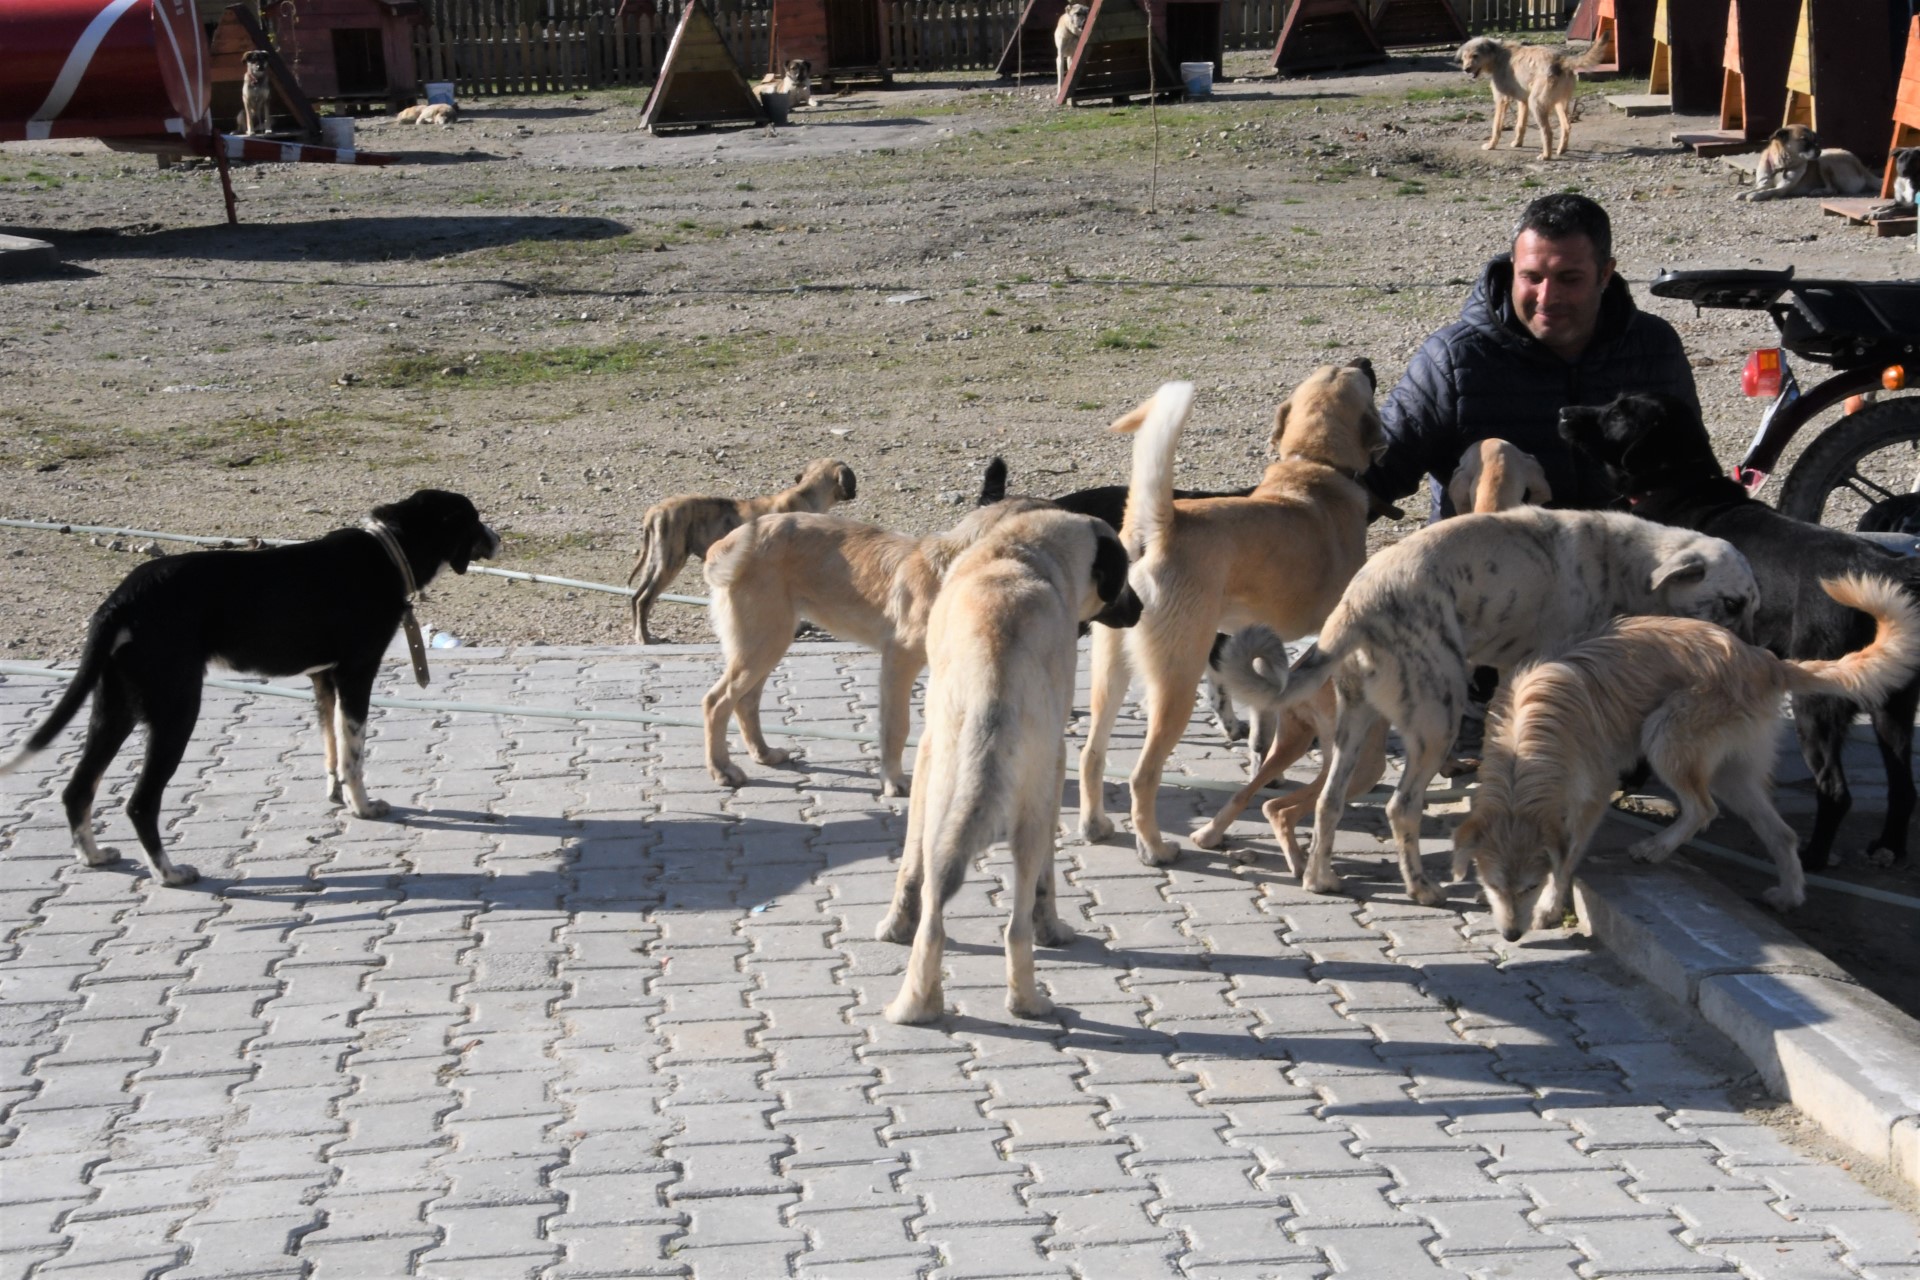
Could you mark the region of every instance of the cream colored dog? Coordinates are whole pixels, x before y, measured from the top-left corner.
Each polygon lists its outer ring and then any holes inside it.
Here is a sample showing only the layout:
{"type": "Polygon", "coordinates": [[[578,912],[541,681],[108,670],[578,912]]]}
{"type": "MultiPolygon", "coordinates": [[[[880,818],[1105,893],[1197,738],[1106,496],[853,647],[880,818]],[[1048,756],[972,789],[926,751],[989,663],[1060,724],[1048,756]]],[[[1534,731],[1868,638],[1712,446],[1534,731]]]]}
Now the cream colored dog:
{"type": "Polygon", "coordinates": [[[1344,366],[1324,366],[1312,373],[1277,411],[1269,443],[1280,456],[1247,498],[1172,499],[1173,456],[1194,395],[1189,383],[1167,383],[1146,403],[1113,424],[1117,431],[1136,432],[1123,542],[1137,561],[1131,578],[1147,609],[1139,625],[1127,634],[1096,629],[1093,648],[1090,725],[1080,761],[1080,832],[1091,841],[1112,834],[1101,785],[1109,737],[1134,672],[1144,681],[1148,732],[1130,779],[1136,848],[1150,866],[1170,862],[1178,849],[1160,835],[1154,808],[1164,764],[1185,729],[1216,632],[1260,623],[1287,639],[1317,630],[1364,559],[1370,495],[1358,479],[1384,441],[1370,364],[1344,366]]]}
{"type": "Polygon", "coordinates": [[[806,59],[789,59],[780,75],[769,74],[763,77],[755,88],[756,94],[778,93],[788,95],[790,108],[802,108],[810,105],[812,101],[811,62],[806,59]]]}
{"type": "Polygon", "coordinates": [[[452,104],[446,103],[415,104],[400,111],[395,118],[397,123],[430,124],[446,127],[457,119],[457,108],[452,104]]]}
{"type": "Polygon", "coordinates": [[[763,683],[790,646],[802,620],[880,652],[880,758],[884,796],[906,795],[909,783],[902,769],[914,681],[926,663],[927,620],[949,562],[1009,514],[1044,504],[1035,499],[1017,499],[977,509],[947,533],[919,539],[838,517],[807,512],[765,516],[751,521],[719,541],[706,554],[705,573],[711,592],[710,618],[726,659],[725,671],[703,699],[707,769],[723,785],[742,786],[746,774],[730,761],[726,742],[727,720],[734,717],[754,761],[768,766],[786,763],[795,753],[767,746],[759,722],[763,683]]]}
{"type": "Polygon", "coordinates": [[[1775,131],[1756,166],[1753,189],[1739,194],[1736,200],[1759,201],[1800,196],[1848,196],[1868,194],[1878,190],[1882,179],[1848,150],[1822,148],[1816,133],[1805,125],[1792,124],[1775,131]]]}
{"type": "Polygon", "coordinates": [[[926,1023],[942,1014],[943,903],[958,889],[972,861],[997,839],[1008,839],[1013,857],[1013,893],[1006,939],[1008,1009],[1018,1017],[1043,1017],[1053,1005],[1036,990],[1033,942],[1058,945],[1072,938],[1074,931],[1057,917],[1053,862],[1064,776],[1063,737],[1073,704],[1077,626],[1086,621],[1124,628],[1140,617],[1140,602],[1127,582],[1127,555],[1104,521],[1055,509],[1034,509],[1010,515],[953,561],[927,622],[928,687],[905,844],[890,909],[876,933],[881,940],[913,943],[901,990],[884,1012],[893,1023],[926,1023]]]}
{"type": "Polygon", "coordinates": [[[1491,150],[1497,146],[1509,104],[1515,107],[1517,114],[1511,146],[1516,149],[1524,145],[1530,115],[1538,121],[1542,138],[1541,160],[1565,152],[1570,137],[1572,104],[1576,86],[1575,70],[1597,60],[1597,42],[1579,60],[1569,61],[1560,50],[1544,46],[1523,45],[1490,37],[1478,37],[1464,43],[1457,54],[1463,72],[1476,79],[1487,76],[1495,100],[1491,135],[1481,149],[1491,150]],[[1560,126],[1558,147],[1553,146],[1552,118],[1557,115],[1560,126]]]}
{"type": "Polygon", "coordinates": [[[1557,927],[1570,906],[1574,872],[1606,811],[1619,777],[1643,757],[1680,798],[1680,818],[1664,831],[1634,844],[1629,853],[1637,861],[1660,863],[1715,817],[1715,796],[1748,823],[1774,857],[1779,882],[1761,895],[1775,909],[1789,910],[1805,900],[1804,878],[1795,834],[1774,808],[1770,795],[1781,699],[1787,695],[1831,695],[1874,706],[1909,678],[1920,657],[1920,611],[1900,584],[1888,578],[1856,576],[1821,584],[1830,597],[1875,617],[1878,625],[1872,644],[1839,660],[1783,660],[1709,623],[1677,618],[1629,617],[1583,645],[1518,671],[1492,707],[1473,810],[1455,833],[1456,859],[1470,858],[1477,869],[1496,927],[1512,942],[1527,930],[1557,927]]]}
{"type": "Polygon", "coordinates": [[[1081,3],[1070,3],[1057,21],[1054,29],[1053,38],[1056,51],[1056,93],[1065,86],[1071,66],[1072,58],[1090,10],[1088,5],[1081,3]]]}
{"type": "Polygon", "coordinates": [[[631,604],[632,632],[635,644],[653,643],[648,621],[652,606],[679,573],[688,556],[704,556],[713,544],[747,521],[765,514],[805,511],[822,513],[838,502],[854,500],[858,488],[852,469],[836,459],[822,458],[809,462],[792,487],[770,497],[743,499],[678,494],[653,505],[643,515],[641,542],[627,583],[636,590],[631,604]]]}

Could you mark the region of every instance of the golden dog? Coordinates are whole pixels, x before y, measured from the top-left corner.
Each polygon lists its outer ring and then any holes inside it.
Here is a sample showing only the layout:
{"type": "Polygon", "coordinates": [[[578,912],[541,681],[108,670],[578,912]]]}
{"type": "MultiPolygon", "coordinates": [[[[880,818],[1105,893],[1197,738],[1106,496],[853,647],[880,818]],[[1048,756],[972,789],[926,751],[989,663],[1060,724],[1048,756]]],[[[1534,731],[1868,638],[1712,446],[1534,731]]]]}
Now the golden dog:
{"type": "Polygon", "coordinates": [[[1515,106],[1517,114],[1511,146],[1517,149],[1524,144],[1530,113],[1538,122],[1542,138],[1541,160],[1565,152],[1569,140],[1577,69],[1597,63],[1603,46],[1597,42],[1576,60],[1568,60],[1561,49],[1522,44],[1479,36],[1463,44],[1457,53],[1462,71],[1474,79],[1487,76],[1494,98],[1492,132],[1482,149],[1492,150],[1497,146],[1509,103],[1515,106]],[[1553,146],[1552,116],[1560,120],[1559,146],[1553,146]]]}
{"type": "Polygon", "coordinates": [[[271,89],[269,77],[270,55],[265,51],[255,49],[245,53],[241,93],[241,133],[246,135],[271,133],[271,89]]]}
{"type": "Polygon", "coordinates": [[[1018,1017],[1043,1017],[1053,1009],[1034,984],[1034,939],[1057,946],[1074,935],[1057,914],[1053,863],[1064,775],[1063,737],[1073,702],[1077,627],[1088,620],[1125,628],[1140,617],[1140,601],[1128,584],[1127,554],[1104,521],[1055,509],[1034,509],[1010,515],[953,561],[927,621],[930,673],[905,844],[889,912],[876,933],[881,940],[914,944],[902,987],[884,1013],[893,1023],[922,1023],[942,1016],[943,904],[959,887],[971,862],[997,838],[1010,841],[1015,877],[1006,943],[1009,1010],[1018,1017]]]}
{"type": "Polygon", "coordinates": [[[824,457],[809,462],[792,487],[770,497],[746,499],[689,495],[672,496],[650,507],[643,516],[641,544],[627,583],[636,589],[631,606],[633,642],[644,645],[654,642],[648,624],[651,608],[691,555],[704,556],[713,544],[744,523],[761,515],[792,512],[825,512],[837,502],[854,500],[857,489],[854,473],[845,463],[824,457]]]}
{"type": "Polygon", "coordinates": [[[1805,887],[1795,834],[1772,806],[1770,788],[1783,695],[1835,695],[1871,706],[1907,679],[1920,659],[1920,611],[1898,583],[1882,577],[1853,576],[1820,584],[1830,597],[1876,618],[1876,636],[1870,646],[1836,660],[1784,660],[1709,623],[1676,618],[1628,617],[1583,645],[1518,671],[1493,706],[1473,810],[1455,833],[1456,859],[1470,858],[1479,873],[1496,926],[1512,942],[1527,930],[1557,926],[1570,906],[1573,876],[1622,774],[1643,757],[1680,798],[1680,817],[1663,832],[1635,843],[1628,851],[1636,861],[1659,863],[1715,817],[1715,796],[1746,821],[1773,855],[1780,881],[1761,895],[1775,909],[1788,910],[1804,901],[1805,887]]]}
{"type": "Polygon", "coordinates": [[[1264,623],[1286,640],[1317,630],[1364,559],[1370,494],[1358,478],[1383,443],[1383,427],[1373,403],[1372,368],[1362,364],[1316,369],[1277,411],[1270,443],[1280,456],[1248,497],[1184,500],[1172,498],[1172,462],[1193,395],[1191,383],[1170,383],[1113,426],[1116,431],[1137,432],[1123,541],[1137,561],[1132,580],[1147,608],[1141,623],[1124,637],[1115,630],[1097,630],[1094,636],[1090,726],[1080,761],[1080,832],[1089,840],[1102,840],[1114,829],[1104,810],[1102,782],[1108,741],[1133,670],[1146,685],[1147,735],[1130,780],[1136,849],[1150,866],[1169,863],[1178,851],[1159,832],[1154,808],[1164,763],[1186,726],[1216,632],[1264,623]]]}

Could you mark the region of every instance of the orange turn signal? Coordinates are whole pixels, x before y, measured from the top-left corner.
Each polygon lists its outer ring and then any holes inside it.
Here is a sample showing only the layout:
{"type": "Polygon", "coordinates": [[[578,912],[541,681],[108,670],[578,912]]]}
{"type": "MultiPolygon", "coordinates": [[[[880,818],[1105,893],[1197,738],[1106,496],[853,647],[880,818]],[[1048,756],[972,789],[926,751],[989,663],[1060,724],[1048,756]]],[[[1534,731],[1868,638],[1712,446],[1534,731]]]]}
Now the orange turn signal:
{"type": "Polygon", "coordinates": [[[1881,381],[1883,388],[1889,391],[1900,391],[1906,386],[1906,373],[1903,365],[1890,365],[1882,372],[1881,381]]]}

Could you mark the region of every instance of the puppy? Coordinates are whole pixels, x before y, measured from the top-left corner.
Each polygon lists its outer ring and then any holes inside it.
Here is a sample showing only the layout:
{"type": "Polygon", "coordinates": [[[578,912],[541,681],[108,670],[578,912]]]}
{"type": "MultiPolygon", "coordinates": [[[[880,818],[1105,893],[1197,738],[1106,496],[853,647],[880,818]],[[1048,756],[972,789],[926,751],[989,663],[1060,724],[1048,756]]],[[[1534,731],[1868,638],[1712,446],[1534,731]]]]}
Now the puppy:
{"type": "Polygon", "coordinates": [[[1064,775],[1063,738],[1073,703],[1076,630],[1087,620],[1124,628],[1140,618],[1141,601],[1128,584],[1128,560],[1120,542],[1102,520],[1039,507],[1010,515],[953,561],[927,621],[930,673],[905,844],[889,912],[876,931],[880,940],[914,944],[902,987],[884,1013],[893,1023],[924,1023],[942,1016],[943,904],[958,888],[973,860],[998,838],[1010,841],[1015,887],[1006,939],[1009,1011],[1019,1017],[1043,1017],[1053,1008],[1034,983],[1033,944],[1063,945],[1074,933],[1057,915],[1053,860],[1064,775]]]}
{"type": "Polygon", "coordinates": [[[1612,512],[1558,511],[1527,507],[1501,513],[1460,515],[1427,527],[1372,557],[1356,574],[1312,645],[1275,696],[1281,709],[1309,700],[1331,681],[1337,697],[1331,756],[1319,797],[1304,887],[1319,893],[1339,890],[1330,854],[1340,812],[1379,720],[1399,730],[1407,752],[1402,776],[1387,806],[1406,891],[1421,905],[1438,905],[1442,895],[1422,868],[1419,841],[1424,791],[1445,758],[1465,704],[1470,670],[1479,665],[1502,670],[1595,633],[1617,614],[1658,613],[1694,617],[1742,628],[1753,618],[1758,590],[1744,559],[1727,542],[1612,512]]]}
{"type": "MultiPolygon", "coordinates": [[[[1457,512],[1492,512],[1551,501],[1551,491],[1538,460],[1504,440],[1488,439],[1468,447],[1447,486],[1457,512]]],[[[1223,845],[1227,831],[1262,788],[1284,775],[1315,740],[1331,744],[1337,709],[1334,688],[1329,684],[1312,698],[1281,713],[1281,730],[1250,781],[1191,837],[1197,846],[1208,850],[1223,845]]],[[[1284,685],[1289,658],[1278,636],[1263,627],[1241,630],[1219,654],[1215,665],[1231,696],[1249,706],[1267,708],[1284,685]],[[1250,686],[1242,677],[1249,672],[1261,678],[1250,686]]],[[[1311,782],[1284,796],[1268,800],[1261,808],[1282,846],[1291,872],[1297,876],[1304,872],[1293,826],[1314,807],[1326,779],[1327,759],[1323,756],[1321,771],[1311,782]]],[[[1380,721],[1363,743],[1347,799],[1374,786],[1385,772],[1387,723],[1380,721]]],[[[1237,861],[1252,861],[1251,851],[1233,857],[1237,861]]]]}
{"type": "Polygon", "coordinates": [[[1053,38],[1056,51],[1056,94],[1064,88],[1070,71],[1073,56],[1090,10],[1088,5],[1075,2],[1068,5],[1055,24],[1053,38]]]}
{"type": "Polygon", "coordinates": [[[745,522],[763,514],[803,511],[824,512],[837,502],[854,500],[858,488],[852,469],[838,460],[822,458],[809,462],[792,487],[770,497],[746,499],[689,495],[672,496],[650,507],[643,516],[641,542],[627,583],[636,590],[630,606],[634,644],[651,644],[654,639],[648,624],[651,609],[690,556],[704,556],[713,544],[745,522]]]}
{"type": "Polygon", "coordinates": [[[835,516],[796,512],[754,519],[716,543],[706,555],[705,573],[711,592],[710,618],[726,659],[724,672],[703,699],[707,769],[723,785],[742,786],[746,775],[730,761],[726,743],[727,719],[736,718],[750,753],[759,764],[778,766],[794,756],[766,745],[758,716],[763,683],[792,643],[798,623],[805,620],[881,653],[880,694],[882,795],[905,795],[909,787],[902,766],[914,681],[926,663],[927,618],[949,561],[1011,513],[1045,504],[1021,499],[978,509],[946,534],[917,539],[835,516]]]}
{"type": "Polygon", "coordinates": [[[1916,209],[1916,186],[1920,184],[1920,147],[1899,147],[1891,152],[1889,162],[1893,172],[1892,201],[1890,205],[1880,207],[1875,212],[1884,216],[1913,216],[1916,209]]]}
{"type": "Polygon", "coordinates": [[[134,569],[94,613],[75,677],[49,716],[0,774],[48,746],[91,693],[94,698],[83,754],[62,795],[75,852],[87,866],[107,865],[120,855],[95,845],[91,814],[100,778],[137,723],[148,725],[145,758],[126,808],[144,850],[165,885],[186,885],[198,878],[193,867],[169,860],[158,828],[162,792],[184,755],[197,718],[203,680],[209,663],[261,676],[310,675],[321,724],[330,800],[345,799],[358,817],[381,818],[390,807],[366,795],[363,779],[363,732],[380,660],[410,607],[410,598],[444,566],[464,574],[471,560],[496,557],[500,541],[461,494],[423,489],[402,502],[375,508],[366,528],[338,530],[313,541],[275,549],[203,551],[154,559],[134,569]]]}
{"type": "Polygon", "coordinates": [[[785,65],[783,72],[777,75],[771,74],[764,76],[756,87],[757,94],[779,93],[788,95],[790,108],[807,107],[811,102],[811,65],[808,59],[791,59],[785,65]]]}
{"type": "Polygon", "coordinates": [[[1743,201],[1758,201],[1800,196],[1862,195],[1879,190],[1880,180],[1856,156],[1845,150],[1822,148],[1816,132],[1802,124],[1789,124],[1773,133],[1755,168],[1754,188],[1735,197],[1743,201]]]}
{"type": "Polygon", "coordinates": [[[1148,611],[1129,633],[1099,629],[1094,636],[1089,729],[1080,760],[1080,833],[1090,841],[1102,840],[1114,829],[1104,810],[1103,778],[1108,740],[1134,671],[1144,681],[1148,732],[1130,779],[1136,849],[1149,866],[1170,862],[1178,849],[1160,835],[1154,810],[1164,763],[1184,731],[1216,632],[1261,623],[1288,639],[1316,631],[1364,558],[1370,494],[1359,478],[1383,444],[1385,434],[1373,401],[1372,369],[1363,363],[1320,367],[1277,410],[1270,442],[1279,456],[1249,497],[1176,501],[1171,484],[1175,448],[1192,403],[1192,384],[1171,382],[1113,426],[1117,431],[1137,432],[1123,541],[1137,561],[1131,578],[1148,611]]]}
{"type": "Polygon", "coordinates": [[[271,133],[271,89],[269,77],[269,54],[261,50],[249,50],[244,57],[244,68],[241,89],[241,132],[246,135],[271,133]]]}
{"type": "MultiPolygon", "coordinates": [[[[1786,517],[1753,498],[1721,469],[1705,426],[1691,407],[1669,396],[1623,396],[1605,407],[1563,409],[1558,430],[1581,454],[1601,466],[1610,485],[1635,503],[1635,513],[1649,520],[1723,538],[1745,555],[1758,580],[1761,598],[1750,639],[1789,659],[1836,659],[1865,645],[1872,633],[1868,618],[1835,602],[1820,586],[1821,581],[1861,573],[1890,579],[1920,601],[1920,560],[1900,557],[1867,540],[1786,517]]],[[[1810,693],[1794,697],[1794,727],[1817,790],[1813,828],[1801,855],[1807,867],[1829,866],[1838,829],[1852,804],[1843,759],[1848,730],[1858,708],[1853,701],[1810,693]]],[[[1912,742],[1916,708],[1920,706],[1919,672],[1864,707],[1872,721],[1887,779],[1887,808],[1881,832],[1867,850],[1868,860],[1886,867],[1908,857],[1917,796],[1912,773],[1912,742]]]]}
{"type": "Polygon", "coordinates": [[[1570,139],[1571,121],[1570,110],[1576,87],[1576,70],[1597,63],[1602,46],[1597,42],[1578,59],[1568,60],[1560,50],[1479,36],[1460,46],[1458,58],[1462,71],[1471,78],[1488,77],[1494,100],[1492,131],[1482,150],[1497,147],[1509,103],[1517,109],[1512,145],[1515,150],[1524,144],[1530,113],[1538,121],[1542,138],[1541,160],[1564,153],[1570,139]],[[1557,115],[1560,127],[1558,146],[1554,147],[1551,120],[1557,115]]]}
{"type": "Polygon", "coordinates": [[[1779,911],[1801,905],[1806,889],[1794,834],[1772,805],[1770,793],[1780,698],[1785,694],[1879,702],[1920,664],[1920,606],[1885,577],[1851,576],[1820,585],[1840,606],[1873,616],[1876,636],[1868,647],[1838,660],[1785,661],[1708,623],[1674,618],[1628,618],[1554,659],[1522,668],[1496,701],[1472,812],[1455,833],[1456,849],[1475,862],[1496,926],[1507,940],[1560,923],[1570,905],[1574,872],[1607,808],[1618,777],[1643,757],[1680,798],[1680,817],[1664,831],[1628,849],[1636,861],[1660,863],[1714,818],[1716,797],[1747,822],[1773,856],[1780,881],[1761,896],[1779,911]]]}

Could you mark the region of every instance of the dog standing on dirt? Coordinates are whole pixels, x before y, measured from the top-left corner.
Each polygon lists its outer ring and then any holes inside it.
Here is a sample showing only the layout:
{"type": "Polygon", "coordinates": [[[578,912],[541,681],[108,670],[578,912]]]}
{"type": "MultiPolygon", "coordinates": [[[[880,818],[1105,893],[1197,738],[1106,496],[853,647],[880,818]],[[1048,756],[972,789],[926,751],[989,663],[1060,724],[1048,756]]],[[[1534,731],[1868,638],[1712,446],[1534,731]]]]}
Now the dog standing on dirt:
{"type": "Polygon", "coordinates": [[[1009,1011],[1020,1017],[1045,1017],[1053,1008],[1034,983],[1033,944],[1062,945],[1075,934],[1057,915],[1054,858],[1065,765],[1063,738],[1073,705],[1077,628],[1090,620],[1121,629],[1139,619],[1142,603],[1129,585],[1127,553],[1104,521],[1038,506],[1008,516],[954,560],[927,620],[928,686],[905,844],[889,912],[876,931],[881,940],[913,944],[901,991],[884,1011],[890,1021],[909,1024],[936,1020],[944,1011],[941,972],[944,904],[960,886],[972,861],[997,839],[1008,839],[1013,857],[1013,892],[1006,944],[1009,1011]]]}
{"type": "Polygon", "coordinates": [[[1498,144],[1509,103],[1515,107],[1517,115],[1511,147],[1523,146],[1530,116],[1538,122],[1542,138],[1541,160],[1566,152],[1571,130],[1571,110],[1577,82],[1575,71],[1598,63],[1604,46],[1597,42],[1578,58],[1569,60],[1561,50],[1544,46],[1520,44],[1488,37],[1475,37],[1459,47],[1458,58],[1462,71],[1474,80],[1486,75],[1493,93],[1494,105],[1491,135],[1481,149],[1493,150],[1498,144]],[[1557,116],[1560,126],[1558,147],[1553,146],[1552,119],[1557,116]]]}
{"type": "MultiPolygon", "coordinates": [[[[1581,454],[1601,466],[1611,487],[1635,502],[1634,512],[1645,519],[1724,538],[1746,556],[1760,585],[1760,604],[1749,639],[1790,660],[1837,659],[1867,644],[1873,629],[1866,615],[1837,603],[1821,586],[1822,580],[1866,573],[1895,581],[1920,603],[1920,560],[1901,557],[1870,541],[1787,517],[1752,497],[1720,467],[1703,421],[1691,406],[1668,396],[1629,395],[1602,407],[1563,409],[1559,432],[1581,454]]],[[[1920,706],[1920,671],[1868,704],[1817,694],[1796,694],[1793,721],[1802,751],[1816,785],[1814,825],[1801,857],[1814,870],[1829,865],[1840,826],[1852,804],[1843,758],[1848,732],[1857,710],[1865,709],[1872,722],[1887,780],[1886,816],[1879,835],[1867,850],[1868,861],[1887,867],[1908,857],[1917,797],[1911,766],[1915,712],[1920,706]]]]}
{"type": "Polygon", "coordinates": [[[1736,195],[1738,201],[1760,201],[1802,196],[1822,197],[1860,195],[1878,191],[1881,179],[1850,151],[1823,148],[1815,131],[1802,124],[1789,124],[1774,132],[1756,165],[1753,189],[1736,195]]]}
{"type": "Polygon", "coordinates": [[[1136,433],[1126,519],[1120,537],[1136,561],[1131,579],[1147,610],[1132,631],[1095,630],[1089,726],[1080,761],[1080,833],[1090,841],[1103,840],[1114,828],[1104,809],[1103,779],[1107,745],[1133,673],[1144,682],[1148,731],[1129,781],[1136,848],[1148,865],[1165,865],[1177,855],[1177,846],[1161,837],[1156,815],[1157,794],[1165,762],[1185,729],[1216,633],[1260,623],[1287,640],[1316,631],[1363,560],[1371,497],[1360,477],[1382,445],[1385,433],[1375,406],[1372,367],[1363,361],[1341,367],[1323,366],[1309,375],[1277,411],[1269,442],[1278,456],[1250,496],[1181,502],[1173,499],[1172,468],[1180,433],[1193,404],[1192,384],[1170,383],[1113,425],[1116,431],[1136,433]]]}
{"type": "Polygon", "coordinates": [[[1821,696],[1874,704],[1910,678],[1920,659],[1920,605],[1885,577],[1852,576],[1820,585],[1841,606],[1875,618],[1875,637],[1869,646],[1838,660],[1785,661],[1709,623],[1675,618],[1629,617],[1570,651],[1519,670],[1493,705],[1472,813],[1455,832],[1456,849],[1475,863],[1496,927],[1512,942],[1527,930],[1556,927],[1570,906],[1574,872],[1605,814],[1619,777],[1643,758],[1679,798],[1680,814],[1667,829],[1628,848],[1636,862],[1660,863],[1714,818],[1716,797],[1750,826],[1774,858],[1779,882],[1761,895],[1779,911],[1804,902],[1805,884],[1794,833],[1773,806],[1770,795],[1781,697],[1821,696]]]}
{"type": "Polygon", "coordinates": [[[1071,67],[1072,59],[1090,10],[1088,5],[1078,2],[1069,4],[1055,24],[1053,38],[1056,54],[1056,94],[1065,86],[1071,67]]]}
{"type": "MultiPolygon", "coordinates": [[[[1406,892],[1420,905],[1438,905],[1443,896],[1422,867],[1419,836],[1426,787],[1445,759],[1465,706],[1470,673],[1476,665],[1503,669],[1596,633],[1617,615],[1653,613],[1695,617],[1744,630],[1756,608],[1758,589],[1745,560],[1726,541],[1612,512],[1556,511],[1529,507],[1501,513],[1461,515],[1429,526],[1373,556],[1357,573],[1298,666],[1272,684],[1280,709],[1306,702],[1331,680],[1338,700],[1330,759],[1319,796],[1304,888],[1326,894],[1340,889],[1331,858],[1334,835],[1353,776],[1381,719],[1399,731],[1406,750],[1404,769],[1387,807],[1406,892]]],[[[1252,669],[1235,678],[1261,679],[1252,669]]],[[[1465,872],[1456,855],[1455,878],[1465,872]]]]}
{"type": "Polygon", "coordinates": [[[126,808],[143,848],[165,885],[180,886],[198,879],[193,867],[170,860],[160,840],[159,817],[162,792],[185,754],[199,711],[203,681],[209,664],[263,676],[307,675],[312,679],[325,750],[328,796],[362,818],[383,817],[390,807],[367,796],[363,779],[363,734],[379,664],[414,596],[443,566],[464,574],[471,560],[494,558],[501,544],[468,499],[450,492],[423,489],[402,502],[375,508],[366,528],[338,530],[314,541],[264,550],[212,550],[157,558],[134,569],[94,613],[76,675],[46,720],[0,774],[47,747],[91,693],[94,701],[81,759],[62,795],[75,852],[90,867],[116,861],[118,851],[95,846],[91,810],[103,773],[138,722],[149,727],[144,761],[126,808]]]}
{"type": "Polygon", "coordinates": [[[826,511],[836,503],[855,499],[858,484],[851,468],[839,460],[824,458],[809,462],[792,487],[770,497],[743,499],[679,494],[652,505],[643,516],[641,542],[627,583],[636,590],[631,605],[633,643],[645,645],[655,640],[648,626],[651,608],[691,556],[704,556],[712,545],[744,523],[764,514],[826,511]]]}
{"type": "Polygon", "coordinates": [[[261,50],[252,50],[245,53],[243,75],[241,85],[241,131],[244,136],[271,133],[271,89],[269,77],[269,54],[261,50]]]}

